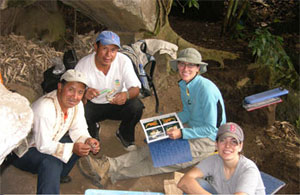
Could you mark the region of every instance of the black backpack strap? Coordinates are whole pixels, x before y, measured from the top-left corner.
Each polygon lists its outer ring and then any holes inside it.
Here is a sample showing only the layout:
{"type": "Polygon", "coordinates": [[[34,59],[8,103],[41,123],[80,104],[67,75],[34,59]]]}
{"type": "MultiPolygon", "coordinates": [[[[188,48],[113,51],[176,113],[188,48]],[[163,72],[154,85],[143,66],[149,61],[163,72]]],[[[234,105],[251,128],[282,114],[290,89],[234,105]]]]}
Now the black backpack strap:
{"type": "Polygon", "coordinates": [[[66,68],[66,70],[70,69],[74,69],[78,61],[76,53],[74,48],[71,49],[66,51],[65,50],[63,57],[63,62],[66,68]]]}
{"type": "Polygon", "coordinates": [[[147,54],[148,62],[145,66],[145,67],[150,65],[150,71],[149,75],[147,74],[146,74],[148,79],[149,87],[153,89],[154,94],[156,102],[156,110],[155,108],[156,113],[158,113],[159,103],[159,101],[155,86],[153,82],[153,76],[155,68],[156,62],[155,57],[149,54],[147,54]]]}

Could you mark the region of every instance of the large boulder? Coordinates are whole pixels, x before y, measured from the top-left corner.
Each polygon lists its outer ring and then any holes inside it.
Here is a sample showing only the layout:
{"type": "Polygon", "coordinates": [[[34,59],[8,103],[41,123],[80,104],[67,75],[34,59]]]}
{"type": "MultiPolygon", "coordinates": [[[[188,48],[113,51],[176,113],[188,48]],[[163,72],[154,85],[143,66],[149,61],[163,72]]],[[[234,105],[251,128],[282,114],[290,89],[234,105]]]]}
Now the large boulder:
{"type": "Polygon", "coordinates": [[[35,0],[21,1],[3,0],[0,4],[0,8],[1,25],[0,31],[2,35],[7,35],[13,32],[16,34],[25,36],[27,40],[28,39],[36,39],[41,40],[48,43],[58,42],[62,42],[63,38],[65,35],[66,24],[63,15],[59,10],[57,3],[57,1],[37,1],[35,0]]]}
{"type": "Polygon", "coordinates": [[[32,39],[34,38],[42,40],[46,42],[53,42],[58,41],[65,36],[65,22],[63,17],[60,12],[51,12],[43,10],[38,7],[30,7],[30,8],[22,10],[18,16],[19,19],[16,20],[15,26],[15,30],[16,34],[23,35],[28,39],[32,39]]]}
{"type": "Polygon", "coordinates": [[[22,141],[26,138],[30,131],[33,120],[33,112],[31,108],[30,109],[30,104],[28,100],[23,96],[17,93],[14,93],[6,89],[3,84],[0,83],[0,136],[0,165],[4,161],[5,157],[14,149],[20,145],[22,141]]]}
{"type": "Polygon", "coordinates": [[[75,8],[97,22],[106,26],[111,30],[117,31],[134,32],[138,32],[142,30],[146,31],[153,32],[159,16],[158,14],[157,3],[155,0],[83,0],[60,0],[64,3],[75,8]]]}

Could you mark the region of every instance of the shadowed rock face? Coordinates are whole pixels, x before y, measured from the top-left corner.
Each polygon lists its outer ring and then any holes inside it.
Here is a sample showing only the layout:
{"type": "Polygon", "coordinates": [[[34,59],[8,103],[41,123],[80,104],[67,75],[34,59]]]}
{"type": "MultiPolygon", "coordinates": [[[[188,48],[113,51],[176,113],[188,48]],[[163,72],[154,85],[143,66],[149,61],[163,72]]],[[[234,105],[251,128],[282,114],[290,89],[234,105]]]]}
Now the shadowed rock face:
{"type": "Polygon", "coordinates": [[[155,0],[75,0],[62,0],[62,2],[77,9],[84,14],[97,22],[107,26],[110,30],[132,32],[137,32],[143,30],[153,32],[158,18],[157,3],[155,0]]]}

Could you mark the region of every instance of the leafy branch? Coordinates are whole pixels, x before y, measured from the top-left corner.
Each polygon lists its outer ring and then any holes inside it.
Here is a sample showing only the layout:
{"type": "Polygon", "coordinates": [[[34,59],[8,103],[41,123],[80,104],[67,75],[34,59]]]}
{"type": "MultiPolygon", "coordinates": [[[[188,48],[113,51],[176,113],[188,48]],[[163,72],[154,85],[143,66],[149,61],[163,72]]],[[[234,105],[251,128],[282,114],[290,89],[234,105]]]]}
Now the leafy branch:
{"type": "Polygon", "coordinates": [[[256,63],[259,64],[270,67],[274,74],[274,85],[282,85],[287,87],[291,87],[295,89],[299,88],[298,83],[299,78],[289,57],[282,46],[283,44],[283,38],[279,36],[273,35],[269,32],[268,28],[259,28],[256,29],[252,40],[250,41],[248,46],[252,49],[252,54],[255,58],[256,63]]]}
{"type": "Polygon", "coordinates": [[[185,13],[185,8],[188,4],[188,8],[194,7],[198,9],[199,9],[199,5],[198,0],[186,0],[184,4],[181,4],[183,3],[179,0],[176,0],[176,3],[174,0],[173,5],[177,6],[176,5],[178,4],[182,9],[182,13],[185,13]]]}

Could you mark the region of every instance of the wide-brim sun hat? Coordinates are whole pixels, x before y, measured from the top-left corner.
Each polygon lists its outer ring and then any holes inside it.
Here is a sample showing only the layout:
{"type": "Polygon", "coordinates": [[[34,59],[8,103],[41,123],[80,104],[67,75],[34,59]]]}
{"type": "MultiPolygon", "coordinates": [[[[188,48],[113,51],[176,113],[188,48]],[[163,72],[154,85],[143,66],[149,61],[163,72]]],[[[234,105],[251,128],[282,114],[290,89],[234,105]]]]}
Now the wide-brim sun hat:
{"type": "Polygon", "coordinates": [[[201,55],[196,49],[192,48],[188,48],[181,50],[178,54],[178,55],[177,59],[173,60],[170,61],[171,68],[175,71],[179,70],[178,69],[177,65],[179,61],[200,65],[200,73],[203,73],[207,71],[207,69],[206,67],[208,64],[202,61],[202,57],[201,55]]]}

